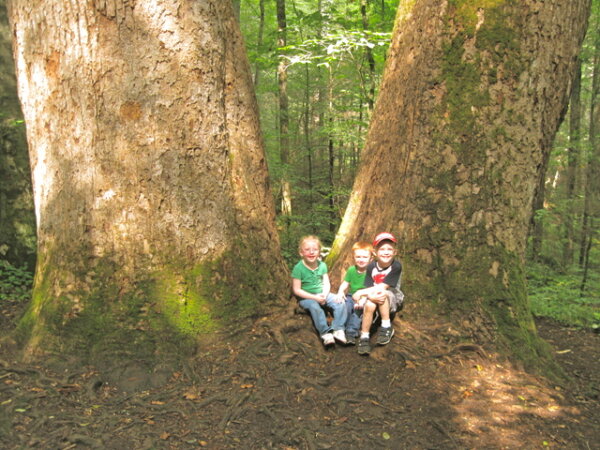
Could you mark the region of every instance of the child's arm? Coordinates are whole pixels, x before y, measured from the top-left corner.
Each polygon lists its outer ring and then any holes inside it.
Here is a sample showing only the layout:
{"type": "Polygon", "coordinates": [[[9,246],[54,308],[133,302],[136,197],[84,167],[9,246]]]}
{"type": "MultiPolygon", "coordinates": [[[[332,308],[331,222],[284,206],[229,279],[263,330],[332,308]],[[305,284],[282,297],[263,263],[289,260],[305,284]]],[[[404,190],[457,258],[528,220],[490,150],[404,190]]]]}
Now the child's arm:
{"type": "Polygon", "coordinates": [[[381,305],[384,303],[387,298],[386,291],[389,287],[386,283],[381,283],[372,287],[372,291],[368,294],[368,300],[376,304],[381,305]]]}
{"type": "Polygon", "coordinates": [[[292,278],[292,287],[294,295],[301,298],[315,300],[321,304],[325,304],[325,296],[321,294],[312,294],[306,291],[301,288],[301,280],[296,278],[292,278]]]}
{"type": "Polygon", "coordinates": [[[385,283],[381,283],[373,286],[361,289],[357,291],[353,294],[353,299],[355,302],[360,303],[361,299],[367,299],[377,304],[383,304],[383,303],[387,297],[385,291],[388,287],[385,283]]]}
{"type": "Polygon", "coordinates": [[[326,298],[329,293],[330,293],[331,287],[329,277],[327,273],[325,273],[322,278],[322,293],[326,298]]]}
{"type": "Polygon", "coordinates": [[[344,280],[339,286],[337,295],[338,299],[340,299],[345,300],[347,289],[348,291],[349,286],[349,282],[348,282],[344,280]]]}
{"type": "Polygon", "coordinates": [[[354,301],[357,302],[362,298],[360,297],[368,297],[374,290],[374,285],[373,287],[369,287],[357,290],[352,296],[354,301]]]}
{"type": "MultiPolygon", "coordinates": [[[[321,295],[323,296],[324,302],[325,302],[328,295],[329,295],[331,288],[330,280],[328,274],[324,274],[322,280],[322,286],[323,290],[321,295]]],[[[341,299],[337,297],[335,297],[335,302],[338,303],[343,303],[345,299],[341,299]]]]}

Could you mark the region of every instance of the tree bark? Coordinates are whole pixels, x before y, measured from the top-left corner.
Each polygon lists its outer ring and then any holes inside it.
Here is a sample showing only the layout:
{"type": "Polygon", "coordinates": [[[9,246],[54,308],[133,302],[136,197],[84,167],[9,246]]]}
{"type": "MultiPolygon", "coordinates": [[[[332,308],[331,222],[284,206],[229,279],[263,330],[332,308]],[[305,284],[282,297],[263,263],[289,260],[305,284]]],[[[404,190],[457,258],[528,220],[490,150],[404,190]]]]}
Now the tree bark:
{"type": "Polygon", "coordinates": [[[502,348],[535,367],[545,350],[536,335],[525,292],[523,258],[535,187],[566,105],[590,6],[588,0],[558,1],[452,1],[418,0],[400,4],[384,76],[353,192],[331,254],[331,260],[338,259],[334,272],[350,259],[352,242],[371,238],[379,231],[388,230],[398,235],[400,254],[405,266],[405,288],[409,301],[446,306],[458,324],[477,340],[496,339],[502,348]]]}
{"type": "Polygon", "coordinates": [[[52,0],[37,2],[14,0],[9,3],[20,97],[27,123],[38,228],[38,259],[32,303],[20,326],[29,354],[73,348],[93,353],[128,351],[151,357],[191,343],[199,334],[237,325],[237,319],[263,313],[287,293],[287,272],[281,260],[249,66],[231,3],[218,1],[166,0],[143,2],[90,0],[77,3],[52,0]]]}

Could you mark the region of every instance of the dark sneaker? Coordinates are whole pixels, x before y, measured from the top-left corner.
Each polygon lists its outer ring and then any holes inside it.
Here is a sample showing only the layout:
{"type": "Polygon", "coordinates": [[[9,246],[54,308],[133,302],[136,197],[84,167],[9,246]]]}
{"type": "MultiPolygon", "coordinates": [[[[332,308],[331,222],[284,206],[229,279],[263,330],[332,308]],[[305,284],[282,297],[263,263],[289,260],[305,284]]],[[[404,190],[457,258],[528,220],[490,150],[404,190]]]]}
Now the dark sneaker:
{"type": "Polygon", "coordinates": [[[358,336],[347,335],[346,337],[347,339],[346,345],[357,345],[358,341],[358,336]]]}
{"type": "Polygon", "coordinates": [[[360,338],[358,341],[358,354],[363,355],[367,355],[370,353],[371,349],[370,342],[369,338],[360,338]]]}
{"type": "Polygon", "coordinates": [[[377,344],[380,345],[385,345],[389,343],[391,339],[394,334],[394,330],[393,327],[380,327],[377,337],[377,344]]]}

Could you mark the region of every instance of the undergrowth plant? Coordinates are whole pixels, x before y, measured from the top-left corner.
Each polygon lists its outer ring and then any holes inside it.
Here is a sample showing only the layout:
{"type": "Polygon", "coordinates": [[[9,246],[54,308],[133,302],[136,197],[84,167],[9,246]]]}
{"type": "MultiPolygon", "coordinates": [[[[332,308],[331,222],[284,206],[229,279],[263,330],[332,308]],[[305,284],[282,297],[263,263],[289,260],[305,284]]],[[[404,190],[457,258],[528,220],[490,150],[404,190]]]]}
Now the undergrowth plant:
{"type": "Polygon", "coordinates": [[[0,303],[7,301],[13,301],[24,302],[30,300],[31,291],[33,280],[33,274],[27,270],[28,269],[16,267],[4,260],[0,260],[0,303]]]}
{"type": "Polygon", "coordinates": [[[528,268],[528,294],[533,314],[542,317],[548,317],[567,325],[596,328],[600,322],[600,276],[594,274],[589,277],[588,286],[582,295],[581,288],[581,274],[579,270],[573,269],[564,273],[558,272],[543,264],[529,263],[528,268]]]}

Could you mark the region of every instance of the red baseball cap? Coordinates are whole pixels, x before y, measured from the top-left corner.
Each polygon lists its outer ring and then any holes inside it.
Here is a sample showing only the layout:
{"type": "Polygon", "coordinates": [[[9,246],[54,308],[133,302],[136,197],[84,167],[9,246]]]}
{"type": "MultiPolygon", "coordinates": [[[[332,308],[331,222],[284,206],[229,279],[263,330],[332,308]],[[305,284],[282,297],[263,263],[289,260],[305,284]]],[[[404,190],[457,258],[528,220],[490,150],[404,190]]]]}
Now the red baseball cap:
{"type": "Polygon", "coordinates": [[[397,243],[396,239],[391,233],[387,232],[378,233],[373,242],[373,247],[377,247],[381,242],[385,240],[389,240],[393,242],[393,243],[397,243]]]}

